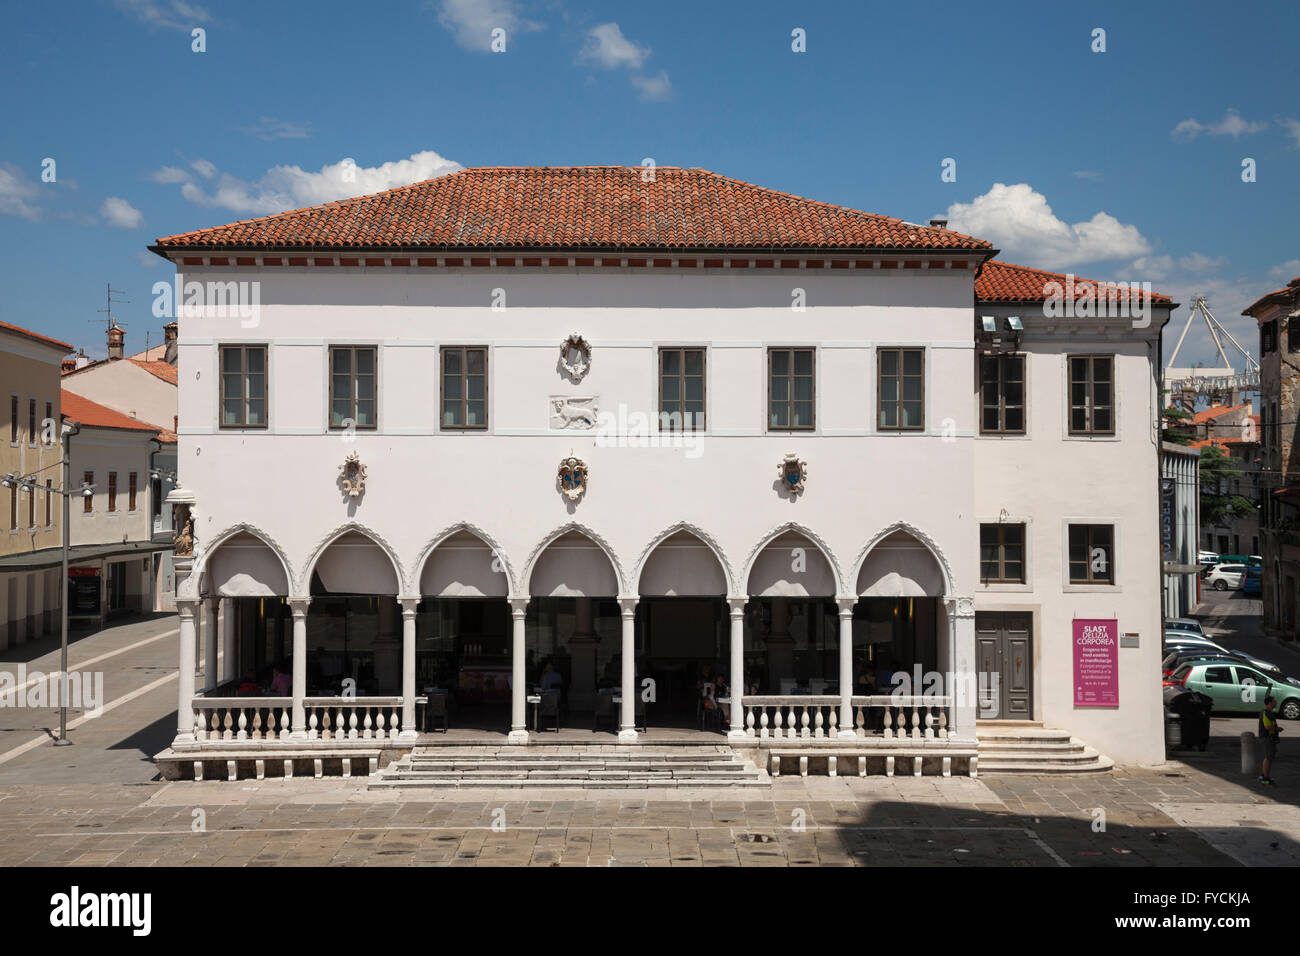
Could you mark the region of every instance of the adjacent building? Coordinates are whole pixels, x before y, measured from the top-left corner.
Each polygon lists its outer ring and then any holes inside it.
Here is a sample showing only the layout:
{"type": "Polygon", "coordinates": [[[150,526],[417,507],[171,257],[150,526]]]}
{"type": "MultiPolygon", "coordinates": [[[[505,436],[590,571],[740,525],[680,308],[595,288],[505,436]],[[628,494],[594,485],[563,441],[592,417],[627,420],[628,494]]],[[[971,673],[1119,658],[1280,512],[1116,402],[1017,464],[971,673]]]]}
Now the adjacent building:
{"type": "Polygon", "coordinates": [[[1297,638],[1297,600],[1300,595],[1300,448],[1295,440],[1300,412],[1300,278],[1293,279],[1283,288],[1265,294],[1242,313],[1257,320],[1260,337],[1260,427],[1263,486],[1261,515],[1262,537],[1262,601],[1265,630],[1290,641],[1297,638]]]}
{"type": "Polygon", "coordinates": [[[478,168],[367,197],[164,238],[151,248],[223,301],[180,318],[180,458],[189,464],[175,493],[182,662],[206,632],[202,685],[182,665],[176,754],[200,754],[252,738],[295,747],[363,737],[410,747],[419,701],[445,694],[457,723],[522,745],[538,738],[529,700],[537,686],[562,687],[565,713],[610,723],[630,743],[648,726],[707,727],[701,688],[721,676],[731,697],[720,729],[734,745],[829,738],[864,753],[965,762],[986,719],[1062,728],[1124,763],[1163,760],[1159,669],[1161,620],[1157,339],[1173,305],[1167,298],[998,262],[986,240],[809,200],[691,168],[478,168]],[[896,672],[939,679],[937,696],[895,707],[887,678],[896,672]],[[239,685],[270,684],[275,671],[291,674],[291,693],[239,703],[239,685]],[[959,685],[985,677],[978,699],[959,685]]]}

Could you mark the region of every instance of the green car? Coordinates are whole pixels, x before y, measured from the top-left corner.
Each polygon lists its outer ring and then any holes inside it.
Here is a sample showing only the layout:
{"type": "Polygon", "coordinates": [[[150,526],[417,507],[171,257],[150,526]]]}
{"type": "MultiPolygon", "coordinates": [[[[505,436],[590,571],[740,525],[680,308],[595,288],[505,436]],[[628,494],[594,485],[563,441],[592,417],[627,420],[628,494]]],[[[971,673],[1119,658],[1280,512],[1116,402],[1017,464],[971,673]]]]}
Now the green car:
{"type": "Polygon", "coordinates": [[[1276,699],[1278,710],[1284,718],[1291,720],[1300,719],[1300,687],[1287,682],[1270,679],[1258,670],[1245,664],[1221,661],[1192,661],[1184,663],[1173,672],[1168,682],[1209,696],[1213,702],[1213,713],[1242,712],[1256,714],[1263,710],[1265,697],[1271,694],[1276,699]]]}

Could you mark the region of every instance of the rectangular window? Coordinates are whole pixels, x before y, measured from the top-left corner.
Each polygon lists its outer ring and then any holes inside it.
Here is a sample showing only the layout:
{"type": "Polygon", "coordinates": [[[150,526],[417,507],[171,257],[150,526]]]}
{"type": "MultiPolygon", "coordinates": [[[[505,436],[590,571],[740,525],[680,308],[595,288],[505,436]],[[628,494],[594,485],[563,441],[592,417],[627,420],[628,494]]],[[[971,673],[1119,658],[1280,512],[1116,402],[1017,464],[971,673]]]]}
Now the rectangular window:
{"type": "Polygon", "coordinates": [[[984,355],[980,357],[981,379],[981,434],[1025,434],[1024,379],[1025,360],[1023,355],[984,355]]]}
{"type": "Polygon", "coordinates": [[[128,510],[134,513],[137,509],[137,472],[130,472],[128,478],[129,506],[128,510]]]}
{"type": "Polygon", "coordinates": [[[58,432],[53,421],[52,406],[52,402],[45,402],[45,422],[48,423],[52,430],[51,439],[47,444],[48,447],[52,447],[54,443],[54,436],[57,436],[58,432]]]}
{"type": "Polygon", "coordinates": [[[882,430],[918,430],[924,428],[924,349],[878,349],[878,428],[882,430]]]}
{"type": "Polygon", "coordinates": [[[815,395],[814,372],[815,353],[813,349],[775,348],[769,350],[769,430],[811,430],[815,428],[815,395]]]}
{"type": "Polygon", "coordinates": [[[342,429],[352,427],[363,429],[376,428],[376,347],[332,346],[330,350],[330,429],[342,429]]]}
{"type": "Polygon", "coordinates": [[[1025,524],[993,524],[981,524],[980,529],[980,548],[981,580],[985,583],[1025,583],[1025,555],[1024,550],[1025,524]]]}
{"type": "Polygon", "coordinates": [[[108,503],[107,508],[108,512],[113,513],[117,511],[116,505],[117,485],[117,472],[108,472],[108,503]]]}
{"type": "Polygon", "coordinates": [[[47,479],[45,483],[46,494],[45,497],[45,526],[48,528],[52,526],[52,479],[47,479]]]}
{"type": "Polygon", "coordinates": [[[1277,350],[1278,321],[1274,319],[1260,325],[1261,351],[1264,354],[1270,353],[1277,350]]]}
{"type": "Polygon", "coordinates": [[[1068,357],[1069,369],[1069,433],[1080,435],[1114,435],[1113,355],[1076,355],[1068,357]]]}
{"type": "Polygon", "coordinates": [[[28,504],[28,529],[36,530],[36,487],[33,483],[27,490],[28,504]]]}
{"type": "Polygon", "coordinates": [[[1068,533],[1069,570],[1070,584],[1113,584],[1113,527],[1109,525],[1070,525],[1068,533]]]}
{"type": "Polygon", "coordinates": [[[37,417],[37,400],[30,397],[28,411],[28,444],[34,446],[37,441],[37,429],[36,425],[37,417]]]}
{"type": "MultiPolygon", "coordinates": [[[[93,493],[88,495],[83,494],[83,513],[93,513],[93,493]]],[[[83,484],[87,489],[94,484],[94,471],[85,471],[83,475],[83,484]]]]}
{"type": "Polygon", "coordinates": [[[16,483],[11,483],[9,490],[10,504],[10,531],[16,530],[18,526],[17,509],[17,499],[18,491],[16,483]]]}
{"type": "Polygon", "coordinates": [[[11,395],[11,444],[17,444],[19,440],[19,399],[17,395],[11,395]]]}
{"type": "Polygon", "coordinates": [[[441,381],[442,429],[485,429],[487,425],[487,349],[483,347],[444,347],[441,351],[442,372],[441,381]]]}
{"type": "Polygon", "coordinates": [[[660,353],[659,383],[660,401],[660,429],[678,431],[702,430],[705,426],[705,349],[661,348],[660,353]]]}
{"type": "Polygon", "coordinates": [[[162,490],[162,485],[161,478],[151,478],[150,489],[151,511],[152,516],[156,518],[161,516],[162,490]]]}
{"type": "Polygon", "coordinates": [[[1287,350],[1292,353],[1300,351],[1300,317],[1293,317],[1288,319],[1287,326],[1287,350]]]}
{"type": "Polygon", "coordinates": [[[219,348],[221,373],[221,427],[265,428],[267,424],[266,346],[223,345],[219,348]]]}

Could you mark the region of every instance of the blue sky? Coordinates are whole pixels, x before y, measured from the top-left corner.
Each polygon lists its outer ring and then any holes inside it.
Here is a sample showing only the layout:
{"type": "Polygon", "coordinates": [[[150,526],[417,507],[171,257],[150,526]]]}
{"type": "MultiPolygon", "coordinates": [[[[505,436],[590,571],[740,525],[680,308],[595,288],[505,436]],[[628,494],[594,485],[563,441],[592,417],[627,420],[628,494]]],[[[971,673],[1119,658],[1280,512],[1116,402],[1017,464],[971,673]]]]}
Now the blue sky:
{"type": "MultiPolygon", "coordinates": [[[[1293,54],[1300,9],[1294,2],[1070,3],[589,3],[559,0],[268,3],[173,0],[88,0],[9,7],[0,47],[0,81],[5,91],[0,137],[0,241],[4,290],[0,318],[105,353],[100,310],[107,281],[131,300],[117,309],[131,352],[160,337],[149,287],[170,273],[145,247],[157,237],[423,179],[461,166],[640,164],[699,166],[767,187],[915,221],[946,213],[954,226],[996,242],[1004,260],[1098,278],[1148,281],[1186,305],[1196,291],[1254,353],[1253,322],[1238,315],[1251,300],[1300,274],[1300,59],[1293,54]],[[490,51],[493,27],[505,29],[505,52],[490,51]],[[941,181],[944,159],[955,159],[956,181],[941,181]],[[1241,181],[1245,158],[1255,160],[1256,182],[1241,181]],[[354,186],[342,182],[345,159],[358,167],[354,186]],[[205,51],[193,51],[195,27],[205,30],[205,51]],[[806,52],[792,51],[795,29],[804,31],[806,52]],[[55,182],[41,180],[46,159],[54,159],[55,182]],[[1093,52],[1097,28],[1105,30],[1105,52],[1093,52]]],[[[1213,349],[1202,331],[1179,358],[1211,362],[1213,349]]]]}

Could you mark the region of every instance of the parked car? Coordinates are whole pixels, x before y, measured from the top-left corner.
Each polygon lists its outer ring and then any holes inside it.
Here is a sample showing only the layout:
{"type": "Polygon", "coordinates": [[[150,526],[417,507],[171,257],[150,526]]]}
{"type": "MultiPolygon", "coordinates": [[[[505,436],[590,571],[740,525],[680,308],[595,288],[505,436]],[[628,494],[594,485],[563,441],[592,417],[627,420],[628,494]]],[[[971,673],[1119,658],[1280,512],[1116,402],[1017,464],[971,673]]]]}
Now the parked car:
{"type": "Polygon", "coordinates": [[[1262,592],[1262,568],[1258,566],[1248,566],[1242,580],[1241,588],[1243,595],[1260,595],[1262,592]]]}
{"type": "Polygon", "coordinates": [[[1247,565],[1240,563],[1221,563],[1212,567],[1205,575],[1205,583],[1218,591],[1234,590],[1240,588],[1247,565]]]}
{"type": "Polygon", "coordinates": [[[1170,632],[1166,631],[1163,643],[1167,652],[1179,647],[1198,648],[1228,652],[1228,649],[1207,637],[1194,635],[1188,632],[1170,632]]]}
{"type": "Polygon", "coordinates": [[[1251,656],[1239,650],[1218,650],[1192,646],[1184,646],[1174,649],[1167,649],[1168,653],[1162,663],[1162,673],[1167,676],[1177,669],[1181,664],[1196,661],[1224,660],[1233,661],[1262,670],[1273,680],[1291,682],[1284,676],[1280,667],[1271,663],[1251,656]]]}
{"type": "Polygon", "coordinates": [[[1239,649],[1229,649],[1229,653],[1233,654],[1241,658],[1251,665],[1265,671],[1274,679],[1282,679],[1282,670],[1278,665],[1265,661],[1239,649]]]}
{"type": "Polygon", "coordinates": [[[1200,636],[1204,636],[1201,624],[1194,619],[1188,618],[1171,618],[1166,620],[1165,625],[1166,634],[1171,631],[1190,632],[1200,636]]]}
{"type": "Polygon", "coordinates": [[[1300,719],[1300,686],[1286,682],[1274,681],[1255,668],[1230,662],[1209,661],[1184,663],[1174,672],[1166,683],[1207,695],[1212,699],[1214,712],[1257,713],[1263,709],[1265,697],[1271,695],[1275,698],[1279,712],[1288,720],[1300,719]]]}
{"type": "Polygon", "coordinates": [[[1198,563],[1207,567],[1221,563],[1220,554],[1210,551],[1200,551],[1198,554],[1198,563]]]}
{"type": "Polygon", "coordinates": [[[1258,555],[1248,555],[1223,554],[1218,557],[1217,563],[1238,563],[1248,566],[1262,566],[1262,557],[1258,555]]]}

